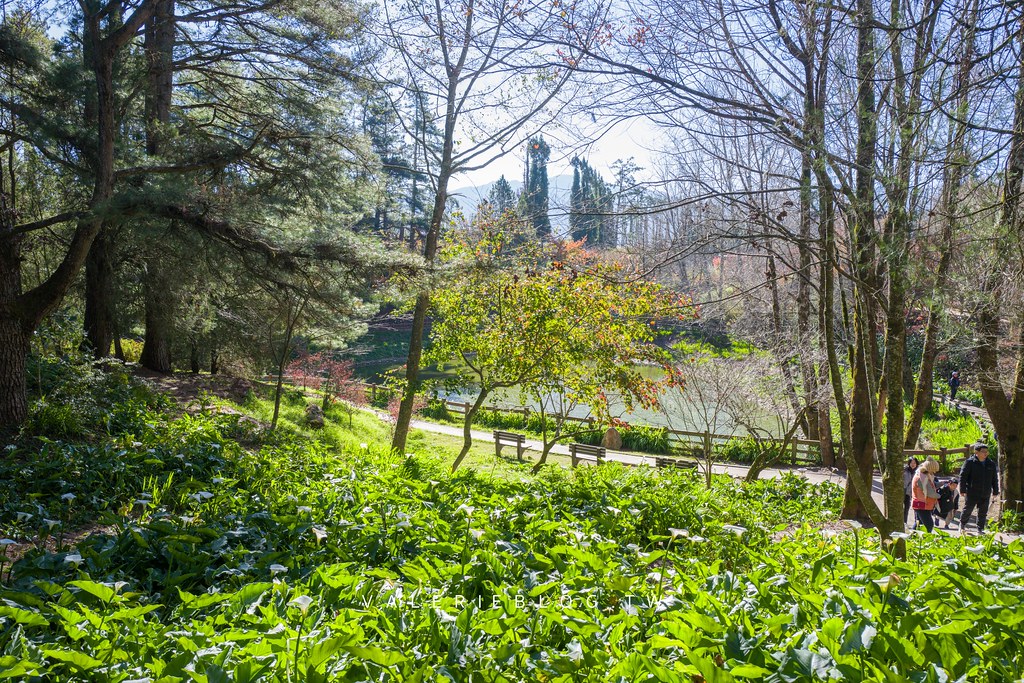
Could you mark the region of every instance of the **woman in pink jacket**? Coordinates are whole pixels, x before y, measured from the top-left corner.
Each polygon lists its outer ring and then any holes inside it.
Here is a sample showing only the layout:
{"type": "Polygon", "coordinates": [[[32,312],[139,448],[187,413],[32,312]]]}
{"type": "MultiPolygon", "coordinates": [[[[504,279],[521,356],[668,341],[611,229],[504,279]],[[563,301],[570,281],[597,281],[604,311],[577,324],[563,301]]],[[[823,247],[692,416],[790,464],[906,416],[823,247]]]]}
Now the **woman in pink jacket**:
{"type": "Polygon", "coordinates": [[[924,526],[928,532],[932,531],[934,523],[933,518],[933,511],[939,499],[936,485],[933,477],[940,469],[938,462],[929,457],[920,465],[912,481],[912,507],[915,511],[918,526],[924,526]]]}

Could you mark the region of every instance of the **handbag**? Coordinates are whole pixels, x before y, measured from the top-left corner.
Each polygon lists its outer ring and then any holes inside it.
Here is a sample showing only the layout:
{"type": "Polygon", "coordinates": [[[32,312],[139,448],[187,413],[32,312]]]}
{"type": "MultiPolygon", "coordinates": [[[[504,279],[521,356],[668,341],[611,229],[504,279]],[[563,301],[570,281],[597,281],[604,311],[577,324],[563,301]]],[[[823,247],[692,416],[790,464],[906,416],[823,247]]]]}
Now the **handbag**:
{"type": "Polygon", "coordinates": [[[917,510],[925,510],[930,509],[926,500],[922,500],[915,498],[912,502],[912,509],[917,510]]]}

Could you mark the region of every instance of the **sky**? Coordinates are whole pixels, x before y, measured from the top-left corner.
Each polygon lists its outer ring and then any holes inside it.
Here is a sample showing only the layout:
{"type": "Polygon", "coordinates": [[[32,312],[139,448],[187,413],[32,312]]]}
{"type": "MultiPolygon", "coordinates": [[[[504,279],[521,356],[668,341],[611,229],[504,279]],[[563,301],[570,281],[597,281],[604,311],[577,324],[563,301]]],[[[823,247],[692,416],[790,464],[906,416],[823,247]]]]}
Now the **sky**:
{"type": "MultiPolygon", "coordinates": [[[[640,118],[619,122],[597,141],[576,141],[566,140],[566,132],[560,132],[556,138],[546,138],[552,150],[548,168],[549,177],[572,173],[571,159],[575,156],[583,158],[609,181],[612,177],[611,164],[617,160],[633,158],[634,162],[650,172],[658,155],[658,149],[663,143],[659,138],[665,134],[649,122],[640,118]]],[[[460,187],[479,187],[495,181],[503,175],[510,180],[521,180],[524,172],[525,155],[521,144],[518,149],[493,162],[485,168],[458,176],[453,179],[453,185],[460,187]]],[[[646,172],[640,172],[639,177],[646,177],[646,172]]]]}

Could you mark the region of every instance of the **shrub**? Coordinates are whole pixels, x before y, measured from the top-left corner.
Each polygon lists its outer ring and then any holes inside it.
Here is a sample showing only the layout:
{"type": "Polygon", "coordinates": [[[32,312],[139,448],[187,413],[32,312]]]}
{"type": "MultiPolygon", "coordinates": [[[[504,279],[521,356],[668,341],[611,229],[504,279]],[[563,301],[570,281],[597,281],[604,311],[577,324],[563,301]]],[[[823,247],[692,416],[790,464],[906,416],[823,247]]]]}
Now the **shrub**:
{"type": "Polygon", "coordinates": [[[664,427],[657,427],[638,425],[631,425],[620,430],[624,449],[655,454],[666,454],[670,452],[670,447],[668,429],[664,427]]]}
{"type": "Polygon", "coordinates": [[[142,350],[144,345],[142,341],[130,338],[121,338],[120,343],[125,362],[130,363],[138,363],[141,358],[142,350]]]}
{"type": "Polygon", "coordinates": [[[741,463],[751,463],[755,459],[759,452],[757,444],[753,438],[748,437],[746,438],[738,438],[732,439],[716,449],[721,457],[727,461],[741,463]]]}
{"type": "Polygon", "coordinates": [[[448,410],[446,401],[439,399],[433,398],[428,400],[425,406],[420,410],[420,414],[430,419],[447,422],[455,421],[452,413],[448,410]]]}
{"type": "MultiPolygon", "coordinates": [[[[975,407],[982,408],[985,406],[981,392],[977,390],[960,388],[957,393],[957,398],[975,407]]],[[[948,396],[948,384],[945,390],[948,396]]]]}

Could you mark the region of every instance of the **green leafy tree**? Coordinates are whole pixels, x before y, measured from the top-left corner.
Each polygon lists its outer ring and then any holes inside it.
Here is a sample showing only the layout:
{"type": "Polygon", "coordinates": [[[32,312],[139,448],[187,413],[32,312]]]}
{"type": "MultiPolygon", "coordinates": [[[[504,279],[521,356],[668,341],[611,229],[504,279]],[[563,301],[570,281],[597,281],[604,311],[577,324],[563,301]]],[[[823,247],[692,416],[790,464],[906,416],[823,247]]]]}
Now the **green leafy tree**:
{"type": "MultiPolygon", "coordinates": [[[[686,316],[688,302],[652,283],[627,276],[621,265],[605,265],[580,248],[579,243],[554,243],[522,249],[510,258],[487,242],[455,247],[457,255],[472,254],[470,267],[450,286],[435,294],[433,306],[434,321],[428,359],[443,366],[453,365],[461,385],[476,387],[477,395],[465,418],[463,446],[452,467],[456,470],[472,446],[471,423],[488,396],[498,390],[517,388],[538,400],[558,392],[572,402],[590,407],[600,421],[609,421],[609,394],[614,392],[629,411],[636,405],[653,406],[658,402],[659,384],[675,382],[670,356],[655,343],[655,322],[660,318],[686,316]],[[640,368],[652,364],[665,368],[665,380],[652,380],[640,368]]],[[[546,441],[539,467],[559,434],[546,441]]]]}
{"type": "MultiPolygon", "coordinates": [[[[432,204],[421,253],[432,266],[437,257],[449,210],[448,191],[452,177],[483,167],[507,152],[510,142],[550,121],[552,102],[573,79],[573,70],[563,68],[566,58],[577,64],[577,49],[545,54],[543,46],[552,34],[564,28],[568,14],[561,5],[533,0],[513,5],[502,0],[436,1],[417,0],[405,3],[383,3],[377,21],[368,25],[382,49],[375,75],[396,103],[413,96],[417,102],[416,117],[423,116],[424,127],[411,120],[402,124],[416,139],[431,183],[432,204]],[[441,131],[441,139],[429,140],[419,131],[435,129],[441,131]],[[557,56],[560,67],[551,69],[551,59],[557,56]]],[[[419,377],[431,288],[426,285],[416,298],[413,310],[405,380],[391,447],[404,453],[420,381],[419,377]]]]}

